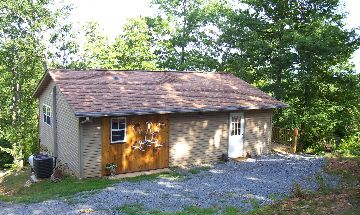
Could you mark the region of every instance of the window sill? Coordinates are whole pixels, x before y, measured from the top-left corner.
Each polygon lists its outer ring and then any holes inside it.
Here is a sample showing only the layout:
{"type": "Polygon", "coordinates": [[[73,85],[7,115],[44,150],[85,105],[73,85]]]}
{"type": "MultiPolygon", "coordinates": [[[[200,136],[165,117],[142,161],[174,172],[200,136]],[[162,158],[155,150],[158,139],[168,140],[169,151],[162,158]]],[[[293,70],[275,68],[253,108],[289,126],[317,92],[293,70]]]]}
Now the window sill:
{"type": "Polygon", "coordinates": [[[42,122],[47,126],[52,127],[52,125],[45,122],[42,122]]]}
{"type": "Polygon", "coordinates": [[[125,144],[127,142],[125,141],[119,141],[115,142],[110,142],[110,144],[125,144]]]}

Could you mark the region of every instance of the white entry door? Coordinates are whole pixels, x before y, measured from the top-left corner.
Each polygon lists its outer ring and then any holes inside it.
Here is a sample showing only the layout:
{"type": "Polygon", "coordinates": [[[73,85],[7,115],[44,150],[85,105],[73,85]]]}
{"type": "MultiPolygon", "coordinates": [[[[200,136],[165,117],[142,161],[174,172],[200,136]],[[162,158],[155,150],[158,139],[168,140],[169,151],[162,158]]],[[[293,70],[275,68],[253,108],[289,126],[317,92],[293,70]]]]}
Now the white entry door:
{"type": "Polygon", "coordinates": [[[244,120],[244,114],[245,113],[241,112],[239,113],[230,113],[230,117],[229,122],[230,123],[229,130],[229,137],[228,152],[228,156],[231,158],[243,157],[243,148],[244,120]]]}

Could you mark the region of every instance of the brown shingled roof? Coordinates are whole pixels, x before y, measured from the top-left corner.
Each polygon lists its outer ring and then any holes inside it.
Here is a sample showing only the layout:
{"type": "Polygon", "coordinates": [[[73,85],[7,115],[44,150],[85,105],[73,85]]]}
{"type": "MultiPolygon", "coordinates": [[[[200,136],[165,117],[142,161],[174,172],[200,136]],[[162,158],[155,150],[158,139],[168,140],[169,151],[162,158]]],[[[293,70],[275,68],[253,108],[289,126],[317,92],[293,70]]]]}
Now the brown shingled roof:
{"type": "Polygon", "coordinates": [[[50,76],[54,81],[77,116],[129,115],[134,114],[169,113],[178,112],[219,111],[249,109],[263,109],[287,107],[287,105],[279,101],[231,74],[223,73],[187,72],[153,71],[116,71],[94,70],[82,71],[60,70],[51,70],[45,76],[35,92],[33,96],[38,97],[41,93],[42,89],[47,83],[50,76]]]}

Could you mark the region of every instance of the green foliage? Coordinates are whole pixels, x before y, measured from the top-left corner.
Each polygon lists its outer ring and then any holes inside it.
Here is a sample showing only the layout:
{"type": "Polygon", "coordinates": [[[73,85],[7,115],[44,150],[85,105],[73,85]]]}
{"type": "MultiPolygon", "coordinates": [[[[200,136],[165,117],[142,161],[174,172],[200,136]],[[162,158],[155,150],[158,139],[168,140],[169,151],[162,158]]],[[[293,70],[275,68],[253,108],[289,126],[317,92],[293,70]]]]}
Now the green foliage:
{"type": "Polygon", "coordinates": [[[82,60],[83,58],[84,64],[86,69],[112,69],[114,64],[114,54],[112,50],[111,45],[107,36],[103,32],[100,28],[100,25],[94,21],[90,21],[83,26],[82,30],[84,31],[85,35],[84,34],[85,41],[83,53],[81,55],[82,60]]]}
{"type": "Polygon", "coordinates": [[[46,67],[46,63],[43,58],[45,53],[44,42],[44,32],[53,28],[56,24],[58,18],[68,7],[63,7],[55,8],[51,6],[53,2],[49,0],[41,1],[20,1],[10,0],[0,2],[0,38],[0,107],[0,139],[5,141],[11,143],[11,147],[0,147],[0,151],[10,152],[14,159],[14,166],[18,165],[23,158],[28,156],[34,146],[38,142],[37,133],[36,119],[37,108],[35,100],[31,96],[39,80],[44,73],[46,67]]]}
{"type": "MultiPolygon", "coordinates": [[[[168,215],[172,214],[179,215],[185,215],[189,214],[198,215],[212,215],[217,214],[220,210],[213,208],[202,208],[194,206],[190,206],[186,207],[183,211],[177,212],[164,212],[157,210],[147,211],[142,204],[126,204],[119,207],[115,208],[115,210],[118,210],[125,214],[130,215],[150,215],[148,214],[155,215],[168,215]]],[[[230,207],[232,208],[227,209],[223,214],[229,215],[236,214],[235,212],[236,212],[240,211],[235,208],[230,207]]]]}
{"type": "Polygon", "coordinates": [[[232,207],[226,207],[223,211],[223,213],[221,214],[228,215],[237,215],[242,214],[243,209],[242,208],[232,207]]]}
{"type": "Polygon", "coordinates": [[[152,0],[152,4],[159,8],[157,16],[130,18],[114,41],[109,39],[96,22],[89,22],[78,32],[67,19],[71,11],[71,5],[53,5],[53,0],[37,1],[22,1],[8,0],[0,3],[0,81],[0,122],[0,139],[10,143],[12,147],[0,145],[0,151],[10,152],[16,164],[36,149],[38,140],[36,122],[36,104],[31,95],[37,84],[47,67],[70,69],[101,69],[152,70],[159,69],[221,71],[231,72],[280,100],[290,105],[287,109],[274,111],[273,124],[283,127],[297,127],[301,129],[300,148],[310,148],[321,149],[326,139],[339,137],[342,143],[340,149],[344,151],[358,151],[357,136],[360,129],[360,74],[355,72],[349,60],[354,51],[360,47],[359,36],[354,29],[346,29],[344,21],[347,15],[342,10],[340,0],[323,1],[317,0],[247,0],[241,1],[215,0],[152,0]]]}
{"type": "MultiPolygon", "coordinates": [[[[4,151],[0,151],[0,169],[8,168],[12,164],[13,160],[13,158],[10,153],[4,151]]],[[[4,148],[9,149],[9,152],[11,152],[11,148],[12,146],[9,142],[3,141],[0,140],[0,147],[4,148]]]]}
{"type": "Polygon", "coordinates": [[[258,200],[254,198],[251,198],[253,199],[249,199],[251,200],[249,201],[253,209],[257,209],[261,207],[261,205],[259,201],[260,200],[258,200]]]}
{"type": "Polygon", "coordinates": [[[319,186],[318,190],[323,193],[330,193],[331,189],[331,187],[327,184],[326,180],[323,175],[319,174],[316,175],[316,180],[319,186]]]}
{"type": "Polygon", "coordinates": [[[348,30],[344,28],[345,15],[341,10],[340,0],[328,1],[305,0],[300,2],[291,0],[286,1],[266,0],[245,0],[243,9],[234,9],[228,13],[226,21],[218,22],[224,32],[221,36],[222,41],[237,50],[227,54],[223,61],[224,70],[231,72],[258,86],[278,99],[290,104],[290,108],[276,111],[274,117],[274,123],[279,126],[301,128],[302,132],[301,142],[304,149],[327,137],[336,135],[342,138],[352,133],[359,125],[359,80],[360,76],[352,71],[352,66],[348,64],[350,56],[359,46],[359,38],[354,29],[348,30]]]}
{"type": "Polygon", "coordinates": [[[339,150],[344,153],[348,153],[354,155],[360,156],[360,132],[358,132],[353,135],[347,137],[342,140],[339,147],[339,150]]]}
{"type": "Polygon", "coordinates": [[[136,215],[144,213],[144,206],[141,204],[127,204],[120,206],[120,207],[116,209],[119,210],[125,214],[130,215],[136,215]]]}
{"type": "Polygon", "coordinates": [[[190,173],[193,174],[198,174],[202,172],[203,171],[207,171],[211,168],[208,166],[203,166],[201,167],[196,167],[189,170],[190,173]]]}
{"type": "Polygon", "coordinates": [[[180,70],[188,69],[213,70],[224,70],[232,73],[259,87],[266,92],[290,105],[287,109],[274,111],[274,122],[277,126],[286,127],[297,127],[301,129],[300,147],[304,149],[320,143],[324,139],[335,136],[342,138],[353,135],[355,131],[359,130],[360,112],[360,75],[353,71],[353,66],[348,63],[353,52],[360,47],[359,37],[354,29],[346,29],[344,22],[346,15],[341,8],[340,0],[327,1],[305,0],[300,2],[293,0],[282,1],[272,0],[246,0],[241,2],[233,1],[220,1],[152,0],[153,4],[159,7],[159,15],[162,25],[161,30],[153,26],[155,34],[165,34],[171,36],[167,38],[159,36],[156,52],[161,67],[180,70]]]}
{"type": "Polygon", "coordinates": [[[325,155],[326,151],[330,152],[329,151],[329,147],[330,147],[331,151],[340,154],[344,156],[360,156],[360,134],[359,132],[355,132],[349,136],[345,137],[342,140],[338,137],[332,137],[324,138],[308,147],[305,152],[311,153],[315,153],[321,155],[325,155]],[[339,144],[337,147],[336,141],[337,143],[337,138],[339,142],[339,144]]]}
{"type": "Polygon", "coordinates": [[[227,7],[227,4],[222,4],[225,2],[202,0],[191,1],[183,0],[153,0],[152,3],[160,8],[156,21],[162,24],[162,28],[153,28],[155,34],[160,35],[158,43],[155,52],[159,59],[159,67],[174,70],[200,70],[211,71],[216,70],[219,66],[218,58],[221,54],[216,39],[220,32],[214,22],[218,17],[215,14],[227,7]]]}
{"type": "Polygon", "coordinates": [[[147,22],[145,18],[138,17],[138,18],[129,19],[123,28],[123,32],[115,38],[115,41],[110,41],[97,21],[91,21],[85,24],[77,35],[74,34],[75,30],[71,28],[66,28],[66,30],[56,34],[56,38],[60,39],[62,40],[56,41],[59,43],[56,54],[57,58],[61,57],[62,62],[58,62],[56,58],[51,65],[57,68],[76,69],[111,69],[134,70],[157,70],[157,65],[156,56],[151,50],[153,47],[153,41],[147,22]],[[79,43],[73,42],[79,40],[79,36],[85,39],[84,44],[80,47],[79,43]],[[60,37],[65,34],[66,38],[60,37]],[[66,50],[66,54],[62,52],[66,50]]]}
{"type": "Polygon", "coordinates": [[[150,50],[153,48],[151,35],[150,34],[149,27],[145,18],[138,17],[128,20],[123,29],[123,34],[119,35],[113,45],[115,63],[114,67],[119,69],[130,70],[136,69],[141,70],[153,70],[157,69],[156,62],[156,55],[150,50]]]}
{"type": "Polygon", "coordinates": [[[85,68],[84,62],[80,55],[80,44],[77,37],[79,33],[74,29],[73,25],[68,18],[72,9],[71,5],[64,5],[62,9],[58,12],[62,15],[57,18],[57,22],[55,23],[53,28],[47,30],[47,34],[50,34],[49,39],[44,40],[47,56],[47,63],[49,64],[49,68],[66,69],[70,68],[73,69],[81,69],[85,68]]]}

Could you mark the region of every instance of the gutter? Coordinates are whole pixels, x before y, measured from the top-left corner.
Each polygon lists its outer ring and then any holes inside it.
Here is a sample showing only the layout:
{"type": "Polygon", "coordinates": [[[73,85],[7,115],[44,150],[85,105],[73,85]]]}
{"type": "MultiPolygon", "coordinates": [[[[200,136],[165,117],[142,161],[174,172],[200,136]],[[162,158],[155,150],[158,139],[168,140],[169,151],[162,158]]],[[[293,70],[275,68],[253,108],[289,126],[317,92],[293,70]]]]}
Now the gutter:
{"type": "Polygon", "coordinates": [[[79,135],[79,146],[78,150],[79,156],[79,175],[80,177],[78,178],[82,179],[84,176],[83,159],[83,126],[81,124],[80,119],[78,123],[79,135]]]}
{"type": "Polygon", "coordinates": [[[77,117],[92,117],[113,116],[118,116],[139,115],[161,114],[180,113],[184,113],[205,112],[217,112],[226,111],[247,110],[262,110],[266,109],[285,108],[290,106],[286,104],[282,104],[280,105],[275,105],[253,106],[237,106],[221,108],[197,108],[181,109],[177,108],[173,109],[155,110],[130,110],[126,111],[110,112],[76,112],[75,115],[77,117]]]}

